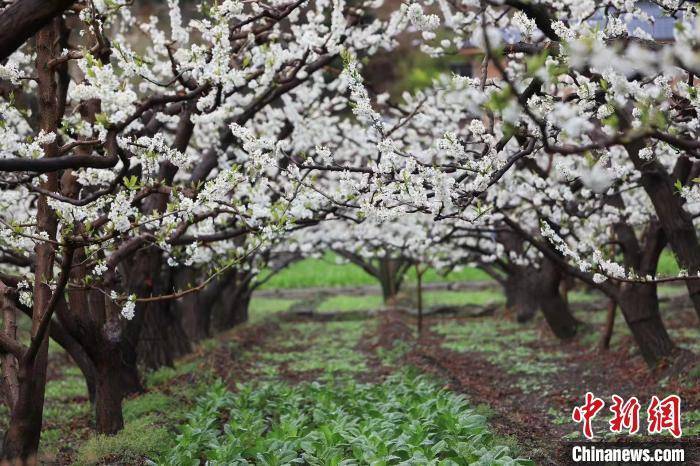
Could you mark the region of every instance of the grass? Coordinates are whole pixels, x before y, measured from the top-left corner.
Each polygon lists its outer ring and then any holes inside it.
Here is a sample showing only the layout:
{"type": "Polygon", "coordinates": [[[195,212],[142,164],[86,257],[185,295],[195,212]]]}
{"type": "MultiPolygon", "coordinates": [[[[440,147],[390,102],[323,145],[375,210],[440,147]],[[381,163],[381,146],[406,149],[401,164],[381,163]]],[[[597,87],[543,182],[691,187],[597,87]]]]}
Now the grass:
{"type": "MultiPolygon", "coordinates": [[[[296,262],[277,274],[261,287],[264,289],[324,287],[357,286],[375,286],[379,283],[375,278],[368,274],[360,267],[354,264],[345,262],[338,263],[339,257],[332,253],[326,253],[321,259],[309,258],[296,262]]],[[[449,282],[483,280],[488,280],[490,276],[477,269],[468,267],[451,273],[446,276],[441,276],[434,270],[428,270],[423,277],[424,283],[437,282],[449,282]]],[[[416,283],[415,270],[411,268],[405,279],[406,283],[416,283]]]]}
{"type": "Polygon", "coordinates": [[[155,421],[151,415],[125,423],[124,429],[114,436],[96,435],[90,438],[79,451],[75,465],[92,465],[108,463],[118,458],[118,464],[136,464],[141,462],[144,457],[154,457],[170,449],[173,445],[172,437],[165,427],[155,427],[155,421]]]}
{"type": "Polygon", "coordinates": [[[364,355],[355,349],[365,330],[365,323],[360,321],[341,322],[315,322],[287,323],[282,325],[279,341],[273,341],[273,346],[279,351],[257,352],[248,356],[255,361],[257,368],[257,373],[261,375],[278,374],[281,369],[299,373],[315,371],[320,371],[329,374],[347,374],[361,372],[366,370],[364,355]]]}
{"type": "Polygon", "coordinates": [[[504,302],[505,298],[500,290],[496,290],[486,289],[487,290],[464,291],[445,291],[423,292],[423,303],[425,307],[432,307],[440,305],[460,306],[469,305],[482,306],[495,303],[500,303],[504,302]]]}
{"type": "MultiPolygon", "coordinates": [[[[266,289],[289,288],[327,287],[378,285],[376,280],[357,265],[343,261],[334,253],[326,252],[321,259],[309,258],[296,262],[270,279],[262,288],[266,289]]],[[[482,281],[491,279],[489,275],[479,269],[471,267],[466,267],[443,276],[432,269],[428,269],[423,278],[424,283],[445,282],[482,281]]],[[[680,270],[672,251],[666,250],[662,253],[657,271],[660,276],[676,276],[680,270]]],[[[411,284],[416,282],[415,270],[411,268],[405,277],[405,284],[411,284]]]]}
{"type": "Polygon", "coordinates": [[[375,310],[383,308],[384,304],[382,296],[378,295],[364,295],[360,296],[336,295],[325,300],[318,306],[317,311],[320,312],[347,311],[364,310],[375,310]]]}
{"type": "Polygon", "coordinates": [[[275,314],[288,311],[296,301],[291,299],[272,298],[262,297],[252,297],[249,307],[249,318],[251,322],[257,322],[263,320],[268,317],[275,314]]]}

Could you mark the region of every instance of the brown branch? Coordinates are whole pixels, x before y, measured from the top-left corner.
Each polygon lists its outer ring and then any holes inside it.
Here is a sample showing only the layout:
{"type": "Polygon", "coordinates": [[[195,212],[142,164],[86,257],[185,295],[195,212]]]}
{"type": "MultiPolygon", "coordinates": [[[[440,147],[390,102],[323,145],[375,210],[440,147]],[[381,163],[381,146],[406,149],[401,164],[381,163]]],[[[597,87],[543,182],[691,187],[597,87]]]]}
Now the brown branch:
{"type": "Polygon", "coordinates": [[[64,251],[60,274],[57,280],[56,286],[43,312],[35,333],[33,336],[29,347],[22,357],[23,366],[30,364],[34,360],[49,329],[49,325],[51,321],[54,309],[62,296],[68,282],[73,259],[73,246],[66,246],[64,251]]]}
{"type": "Polygon", "coordinates": [[[55,17],[61,14],[75,2],[72,0],[18,0],[0,13],[0,61],[4,61],[30,38],[55,17]]]}

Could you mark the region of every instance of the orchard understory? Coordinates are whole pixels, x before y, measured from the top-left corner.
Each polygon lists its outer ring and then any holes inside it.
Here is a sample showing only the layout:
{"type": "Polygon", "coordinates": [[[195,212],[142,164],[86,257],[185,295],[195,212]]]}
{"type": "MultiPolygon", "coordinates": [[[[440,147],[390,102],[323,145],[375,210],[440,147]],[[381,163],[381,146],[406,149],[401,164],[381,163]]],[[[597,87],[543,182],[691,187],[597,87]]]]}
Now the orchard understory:
{"type": "MultiPolygon", "coordinates": [[[[499,289],[475,281],[470,289],[455,291],[438,282],[425,286],[426,313],[422,338],[417,339],[415,315],[399,307],[376,307],[382,300],[380,287],[358,287],[340,292],[329,288],[265,289],[251,302],[250,322],[204,340],[172,366],[146,373],[143,393],[128,396],[124,403],[125,428],[114,436],[95,435],[90,403],[80,372],[61,348],[53,344],[49,352],[50,368],[40,460],[69,464],[131,463],[148,459],[158,464],[183,464],[202,459],[229,464],[245,461],[255,464],[303,459],[328,464],[344,458],[363,463],[392,456],[424,463],[434,459],[453,459],[459,464],[529,464],[561,464],[569,454],[566,448],[551,448],[553,440],[579,440],[581,430],[570,422],[570,408],[577,403],[581,384],[604,397],[612,393],[642,397],[669,389],[684,399],[684,426],[689,448],[700,431],[700,403],[695,372],[663,368],[651,375],[623,322],[617,320],[608,352],[600,353],[598,338],[605,327],[603,295],[573,290],[569,301],[584,333],[562,345],[553,334],[543,315],[521,324],[505,306],[506,298],[499,289]],[[452,414],[448,417],[433,408],[437,402],[452,414]],[[423,426],[440,426],[435,432],[423,426]]],[[[698,331],[691,326],[695,312],[680,288],[663,287],[662,311],[674,317],[670,333],[685,349],[698,351],[698,331]]],[[[405,307],[416,301],[415,293],[402,293],[397,298],[405,307]]],[[[606,431],[607,416],[595,421],[596,430],[606,431]]]]}

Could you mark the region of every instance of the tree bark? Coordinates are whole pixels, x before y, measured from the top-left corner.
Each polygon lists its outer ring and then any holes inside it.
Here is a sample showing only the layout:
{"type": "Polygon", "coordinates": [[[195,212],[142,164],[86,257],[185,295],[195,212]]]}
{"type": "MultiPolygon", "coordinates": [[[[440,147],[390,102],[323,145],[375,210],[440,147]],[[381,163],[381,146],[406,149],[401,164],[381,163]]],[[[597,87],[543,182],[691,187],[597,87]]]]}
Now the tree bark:
{"type": "MultiPolygon", "coordinates": [[[[49,284],[53,278],[53,269],[56,250],[51,242],[42,242],[35,247],[36,258],[32,328],[31,333],[38,350],[32,357],[23,357],[19,364],[19,388],[17,400],[11,413],[9,427],[5,435],[3,446],[2,459],[23,462],[33,462],[36,456],[39,444],[42,422],[47,368],[49,331],[39,334],[41,322],[45,312],[50,312],[49,305],[52,294],[49,284]]],[[[36,37],[36,61],[39,101],[41,113],[40,126],[46,133],[55,131],[61,116],[58,111],[57,86],[54,73],[47,64],[53,59],[58,37],[59,20],[51,23],[39,31],[36,37]]],[[[37,209],[37,231],[46,233],[49,239],[56,239],[57,223],[53,210],[49,207],[46,197],[42,195],[38,198],[37,209]]],[[[48,173],[42,185],[43,190],[58,192],[58,179],[56,173],[48,173]]],[[[52,158],[58,156],[58,148],[55,141],[44,146],[45,158],[52,158]]]]}
{"type": "Polygon", "coordinates": [[[579,323],[571,313],[566,299],[562,296],[560,286],[562,279],[561,271],[550,261],[545,259],[542,264],[540,273],[536,275],[539,283],[535,290],[539,295],[540,307],[545,318],[550,328],[557,338],[562,339],[572,339],[576,334],[578,329],[579,323]]]}
{"type": "Polygon", "coordinates": [[[17,0],[0,13],[0,63],[7,58],[43,27],[50,23],[53,18],[61,14],[74,3],[74,0],[17,0]]]}
{"type": "MultiPolygon", "coordinates": [[[[675,179],[684,182],[690,172],[690,162],[687,156],[680,157],[674,170],[673,179],[663,166],[657,160],[651,161],[642,160],[637,156],[641,146],[639,142],[626,147],[636,168],[641,174],[640,182],[652,202],[654,209],[664,231],[666,238],[678,261],[680,266],[687,270],[690,276],[696,275],[700,269],[700,245],[692,218],[688,212],[683,208],[684,201],[674,189],[675,179]]],[[[687,280],[686,285],[697,315],[700,319],[700,280],[687,280]]]]}
{"type": "Polygon", "coordinates": [[[115,380],[115,375],[120,374],[122,368],[111,359],[112,355],[107,354],[100,357],[96,362],[96,372],[97,376],[96,381],[95,416],[96,428],[97,432],[107,435],[113,435],[122,429],[124,424],[122,410],[122,401],[124,394],[124,389],[119,379],[115,380]]]}
{"type": "MultiPolygon", "coordinates": [[[[0,353],[0,365],[2,368],[2,375],[3,381],[2,386],[8,409],[11,411],[17,400],[19,388],[17,355],[8,353],[4,354],[0,353]]],[[[17,340],[17,310],[7,294],[9,289],[0,281],[0,309],[2,310],[3,324],[2,330],[6,336],[13,340],[17,340]]]]}
{"type": "MultiPolygon", "coordinates": [[[[188,353],[191,349],[191,344],[183,328],[179,310],[173,302],[166,300],[141,303],[137,303],[135,317],[127,325],[125,335],[126,341],[135,346],[138,361],[150,369],[157,369],[163,366],[173,366],[176,358],[188,353]]],[[[136,253],[123,264],[123,275],[126,280],[126,287],[129,293],[133,293],[140,297],[157,296],[170,293],[173,289],[171,272],[163,260],[161,251],[154,247],[149,247],[136,253]]]]}
{"type": "Polygon", "coordinates": [[[673,356],[676,349],[665,328],[659,312],[656,284],[623,283],[621,287],[618,302],[622,313],[640,350],[642,356],[649,366],[655,366],[663,359],[673,356]]]}
{"type": "MultiPolygon", "coordinates": [[[[214,298],[209,296],[218,283],[214,283],[200,292],[187,295],[179,300],[176,304],[182,317],[182,324],[183,328],[191,342],[197,342],[207,338],[211,335],[211,321],[212,309],[214,298]]],[[[192,268],[182,269],[177,271],[175,282],[178,288],[182,289],[196,282],[196,273],[192,268]]]]}
{"type": "Polygon", "coordinates": [[[214,326],[216,331],[220,332],[228,330],[248,320],[249,305],[252,293],[252,290],[247,286],[248,282],[238,283],[234,283],[225,288],[218,303],[214,311],[214,326]]]}
{"type": "MultiPolygon", "coordinates": [[[[123,325],[120,319],[117,307],[112,301],[99,291],[79,289],[74,288],[68,291],[68,302],[57,307],[57,315],[62,327],[87,356],[89,366],[93,372],[95,423],[98,433],[114,434],[124,426],[121,410],[121,402],[123,397],[131,393],[143,391],[134,362],[127,364],[130,345],[124,339],[123,325]]],[[[80,264],[73,269],[74,279],[78,280],[87,270],[80,264]]],[[[82,265],[85,258],[84,251],[80,250],[77,254],[82,265]]]]}
{"type": "Polygon", "coordinates": [[[509,273],[504,283],[504,290],[506,298],[506,309],[516,316],[517,321],[523,323],[531,320],[534,316],[540,304],[537,296],[534,292],[535,280],[533,277],[533,269],[522,267],[518,267],[509,273]]]}
{"type": "Polygon", "coordinates": [[[383,298],[386,304],[395,298],[399,291],[407,268],[405,262],[399,259],[390,258],[388,255],[379,259],[378,273],[376,277],[380,282],[383,298]]]}
{"type": "Polygon", "coordinates": [[[147,367],[154,370],[164,366],[173,366],[176,358],[191,352],[191,344],[187,335],[182,326],[181,316],[175,307],[168,300],[147,304],[142,311],[145,315],[138,345],[137,350],[139,360],[147,367]]]}
{"type": "Polygon", "coordinates": [[[613,334],[617,305],[617,301],[612,298],[609,302],[604,331],[599,344],[599,348],[604,351],[608,350],[610,346],[611,339],[613,334]]]}

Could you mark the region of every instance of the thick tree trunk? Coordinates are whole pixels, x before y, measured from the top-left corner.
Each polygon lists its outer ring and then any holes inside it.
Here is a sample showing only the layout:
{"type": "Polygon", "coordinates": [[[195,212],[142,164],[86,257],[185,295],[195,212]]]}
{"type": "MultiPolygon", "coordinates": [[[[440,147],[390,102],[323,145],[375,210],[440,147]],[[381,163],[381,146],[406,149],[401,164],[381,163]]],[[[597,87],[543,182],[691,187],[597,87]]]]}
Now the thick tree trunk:
{"type": "Polygon", "coordinates": [[[191,344],[187,335],[182,326],[181,317],[176,309],[167,301],[148,303],[142,311],[145,315],[137,349],[140,361],[148,368],[157,369],[163,366],[173,366],[176,358],[191,352],[191,344]]]}
{"type": "Polygon", "coordinates": [[[568,339],[572,338],[576,335],[579,323],[571,313],[566,299],[561,295],[560,284],[562,278],[560,270],[552,263],[547,260],[543,260],[542,269],[536,276],[539,283],[535,292],[539,294],[540,307],[547,322],[550,328],[557,338],[562,339],[568,339]]]}
{"type": "MultiPolygon", "coordinates": [[[[684,201],[675,190],[674,186],[675,180],[686,180],[689,172],[691,163],[687,157],[680,157],[674,172],[674,178],[670,176],[664,167],[657,161],[651,161],[641,160],[638,156],[640,143],[626,146],[636,168],[641,172],[640,182],[651,200],[668,242],[677,258],[679,265],[688,271],[691,276],[696,275],[700,269],[700,244],[691,215],[683,207],[684,201]]],[[[686,283],[691,301],[700,319],[700,281],[689,279],[686,283]]]]}
{"type": "Polygon", "coordinates": [[[215,311],[215,327],[216,331],[220,332],[228,330],[247,321],[250,301],[252,293],[248,286],[232,286],[225,290],[221,298],[215,311]]]}
{"type": "Polygon", "coordinates": [[[181,309],[182,323],[185,332],[191,342],[197,342],[208,338],[211,334],[210,330],[211,326],[211,317],[212,311],[211,307],[207,308],[200,306],[197,299],[192,299],[182,303],[181,309]]]}
{"type": "MultiPolygon", "coordinates": [[[[94,392],[95,425],[98,432],[110,435],[115,433],[123,427],[121,408],[121,402],[124,396],[143,391],[135,362],[136,355],[132,346],[124,340],[122,323],[115,304],[99,292],[74,289],[68,291],[69,301],[56,309],[62,328],[72,337],[88,357],[89,364],[92,370],[95,387],[94,392]]],[[[86,272],[77,266],[73,272],[79,275],[86,272]]]]}
{"type": "Polygon", "coordinates": [[[562,281],[561,271],[550,260],[543,260],[539,270],[532,267],[518,266],[513,266],[503,284],[506,297],[506,306],[509,311],[515,314],[517,321],[522,323],[531,320],[540,308],[545,319],[555,336],[561,339],[570,339],[576,335],[579,323],[572,314],[567,301],[562,294],[560,285],[562,281]]]}
{"type": "MultiPolygon", "coordinates": [[[[19,388],[18,371],[18,360],[16,355],[8,353],[6,354],[0,354],[0,366],[2,370],[0,386],[3,390],[6,404],[11,411],[17,401],[19,388]]],[[[2,313],[3,326],[2,331],[5,336],[13,340],[17,340],[17,309],[8,295],[8,288],[0,281],[0,310],[2,313]]]]}
{"type": "Polygon", "coordinates": [[[118,325],[116,321],[107,321],[100,333],[100,343],[93,349],[92,358],[94,362],[96,375],[95,420],[96,428],[99,433],[110,435],[115,433],[123,428],[122,399],[130,395],[144,392],[136,362],[137,355],[135,347],[122,339],[121,335],[115,331],[118,325]]]}
{"type": "MultiPolygon", "coordinates": [[[[197,293],[192,293],[182,298],[175,304],[182,317],[182,326],[188,337],[191,342],[197,342],[210,337],[212,306],[211,299],[207,299],[209,287],[202,291],[197,293]]],[[[195,271],[191,268],[177,270],[175,282],[178,288],[182,289],[196,282],[196,276],[195,271]]]]}
{"type": "Polygon", "coordinates": [[[145,390],[141,380],[136,361],[136,352],[133,352],[133,356],[129,357],[123,347],[120,351],[121,355],[121,362],[118,367],[118,371],[116,374],[116,378],[117,382],[121,388],[121,391],[124,397],[134,394],[143,393],[145,390]]]}
{"type": "Polygon", "coordinates": [[[20,365],[20,382],[18,398],[12,411],[10,421],[10,425],[5,435],[2,454],[3,459],[11,460],[20,464],[29,464],[34,463],[39,444],[41,430],[45,388],[48,339],[46,339],[33,363],[20,365]]]}
{"type": "MultiPolygon", "coordinates": [[[[171,301],[165,300],[137,304],[135,318],[128,324],[125,334],[126,342],[136,346],[139,361],[152,370],[164,366],[172,366],[176,358],[188,353],[191,349],[191,344],[183,328],[180,312],[171,301]]],[[[151,247],[134,255],[124,267],[128,291],[141,297],[158,296],[172,292],[171,274],[164,262],[160,250],[151,247]]]]}
{"type": "MultiPolygon", "coordinates": [[[[23,357],[19,364],[19,386],[18,397],[10,417],[10,423],[3,442],[2,459],[24,462],[31,462],[35,459],[39,444],[42,421],[47,368],[49,332],[45,332],[39,337],[40,324],[45,312],[50,312],[48,305],[51,299],[52,291],[48,284],[52,281],[55,255],[56,251],[50,242],[42,242],[35,247],[36,257],[32,327],[31,331],[33,338],[40,337],[38,350],[33,357],[23,357]]],[[[48,67],[49,61],[53,59],[57,41],[60,19],[53,21],[36,34],[36,64],[38,79],[41,128],[47,132],[55,131],[61,116],[58,111],[57,88],[54,72],[48,67]]],[[[49,239],[56,239],[57,223],[53,210],[49,207],[45,196],[40,196],[37,205],[37,230],[46,234],[49,239]]],[[[58,181],[56,173],[48,173],[41,187],[52,192],[58,191],[58,181]]],[[[44,146],[45,158],[51,158],[58,155],[58,145],[54,142],[44,146]]]]}
{"type": "Polygon", "coordinates": [[[384,302],[386,303],[394,299],[398,293],[403,279],[402,267],[401,266],[400,261],[387,257],[380,259],[378,268],[379,272],[378,276],[376,277],[380,282],[384,302]]]}
{"type": "Polygon", "coordinates": [[[640,350],[642,356],[649,366],[655,366],[660,360],[673,356],[676,349],[667,332],[660,315],[659,310],[656,284],[648,284],[626,283],[621,286],[618,302],[623,315],[640,350]]]}
{"type": "Polygon", "coordinates": [[[533,270],[519,267],[509,274],[504,283],[504,290],[506,298],[506,307],[508,311],[515,315],[518,322],[527,322],[533,318],[540,304],[539,300],[534,288],[536,280],[533,279],[533,270]]]}
{"type": "Polygon", "coordinates": [[[122,412],[122,401],[124,388],[119,377],[122,369],[120,364],[110,360],[114,355],[105,354],[100,360],[96,361],[96,372],[97,376],[96,383],[95,414],[96,429],[100,434],[112,435],[116,433],[122,429],[124,424],[122,412]]]}

